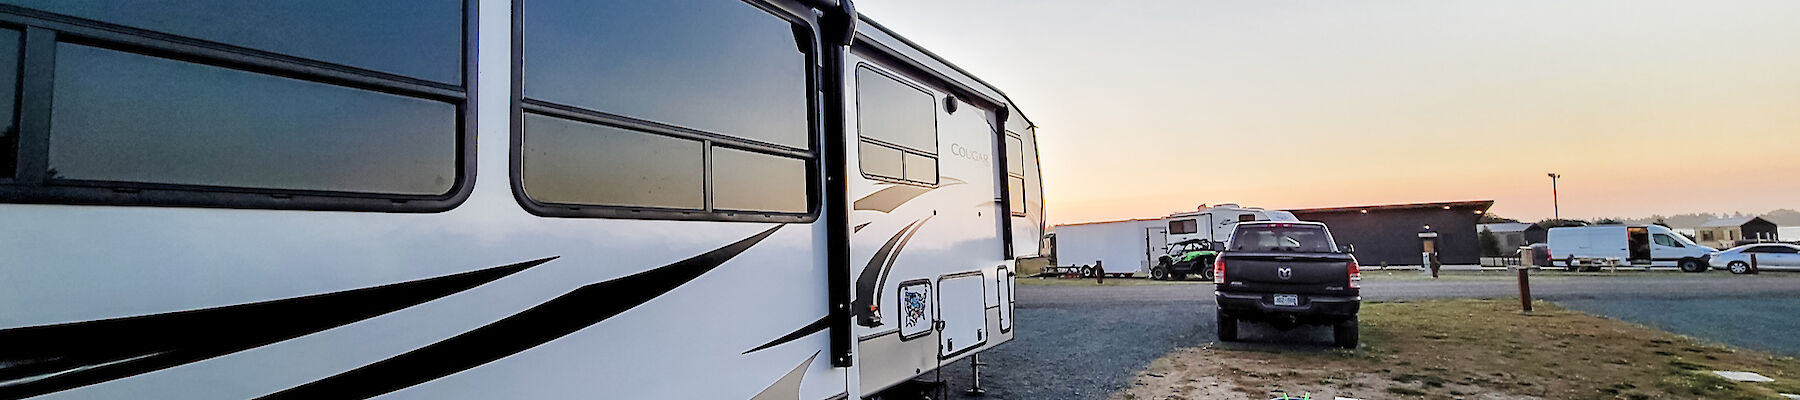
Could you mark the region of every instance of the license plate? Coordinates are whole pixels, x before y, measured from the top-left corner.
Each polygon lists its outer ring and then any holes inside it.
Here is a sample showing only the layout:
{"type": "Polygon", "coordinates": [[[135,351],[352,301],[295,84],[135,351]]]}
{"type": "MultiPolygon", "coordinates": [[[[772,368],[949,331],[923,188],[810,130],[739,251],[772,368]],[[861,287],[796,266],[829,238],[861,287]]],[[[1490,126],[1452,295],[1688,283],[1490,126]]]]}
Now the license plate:
{"type": "Polygon", "coordinates": [[[1277,294],[1273,296],[1273,304],[1276,306],[1297,306],[1299,301],[1298,295],[1288,294],[1277,294]]]}

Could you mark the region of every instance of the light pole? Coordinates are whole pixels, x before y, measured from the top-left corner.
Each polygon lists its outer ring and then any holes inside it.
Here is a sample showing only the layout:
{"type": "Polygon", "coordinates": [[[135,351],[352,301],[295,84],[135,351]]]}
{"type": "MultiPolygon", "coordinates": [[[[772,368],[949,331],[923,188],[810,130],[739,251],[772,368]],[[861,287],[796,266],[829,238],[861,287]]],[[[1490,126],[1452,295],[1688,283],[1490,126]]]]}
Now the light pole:
{"type": "Polygon", "coordinates": [[[1553,205],[1554,219],[1560,221],[1560,212],[1558,195],[1556,181],[1562,175],[1555,173],[1548,173],[1547,175],[1552,179],[1553,199],[1553,205]]]}

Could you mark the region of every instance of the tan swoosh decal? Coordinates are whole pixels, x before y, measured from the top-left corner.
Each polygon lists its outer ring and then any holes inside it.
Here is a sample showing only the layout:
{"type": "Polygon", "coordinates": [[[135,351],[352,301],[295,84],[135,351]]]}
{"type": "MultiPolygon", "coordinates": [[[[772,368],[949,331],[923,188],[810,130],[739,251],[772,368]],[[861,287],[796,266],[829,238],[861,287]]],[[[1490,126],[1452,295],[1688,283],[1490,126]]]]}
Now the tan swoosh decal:
{"type": "MultiPolygon", "coordinates": [[[[926,187],[898,184],[894,184],[855,201],[852,206],[856,210],[868,210],[889,213],[900,206],[913,199],[934,189],[926,187]]],[[[966,182],[954,178],[942,177],[938,188],[962,184],[966,182]]]]}
{"type": "Polygon", "coordinates": [[[765,390],[754,396],[749,400],[779,400],[798,399],[800,395],[800,387],[806,371],[806,367],[813,363],[819,353],[815,351],[815,354],[783,376],[765,390]]]}

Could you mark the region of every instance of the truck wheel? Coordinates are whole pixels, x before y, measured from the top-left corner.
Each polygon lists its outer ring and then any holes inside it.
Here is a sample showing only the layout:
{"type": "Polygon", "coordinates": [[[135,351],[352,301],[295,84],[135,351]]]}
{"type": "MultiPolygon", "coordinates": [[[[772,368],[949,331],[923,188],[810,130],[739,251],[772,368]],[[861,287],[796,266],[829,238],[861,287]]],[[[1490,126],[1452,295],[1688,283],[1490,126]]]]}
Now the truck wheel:
{"type": "Polygon", "coordinates": [[[1682,271],[1694,273],[1703,272],[1707,272],[1707,266],[1700,262],[1700,260],[1692,258],[1684,258],[1679,261],[1679,266],[1682,271]]]}
{"type": "Polygon", "coordinates": [[[1167,273],[1165,269],[1161,267],[1157,267],[1152,269],[1150,276],[1152,280],[1158,280],[1158,281],[1167,279],[1167,273]]]}
{"type": "Polygon", "coordinates": [[[1359,343],[1359,331],[1357,319],[1353,318],[1337,324],[1333,326],[1334,334],[1334,343],[1337,347],[1355,349],[1359,343]]]}
{"type": "Polygon", "coordinates": [[[1749,273],[1749,263],[1742,261],[1734,261],[1728,264],[1728,269],[1731,273],[1736,274],[1745,274],[1749,273]]]}
{"type": "Polygon", "coordinates": [[[1090,267],[1083,267],[1078,270],[1078,275],[1083,278],[1090,278],[1094,276],[1094,270],[1090,267]]]}
{"type": "Polygon", "coordinates": [[[1238,341],[1238,320],[1234,318],[1228,317],[1221,314],[1217,317],[1218,339],[1223,342],[1238,341]]]}

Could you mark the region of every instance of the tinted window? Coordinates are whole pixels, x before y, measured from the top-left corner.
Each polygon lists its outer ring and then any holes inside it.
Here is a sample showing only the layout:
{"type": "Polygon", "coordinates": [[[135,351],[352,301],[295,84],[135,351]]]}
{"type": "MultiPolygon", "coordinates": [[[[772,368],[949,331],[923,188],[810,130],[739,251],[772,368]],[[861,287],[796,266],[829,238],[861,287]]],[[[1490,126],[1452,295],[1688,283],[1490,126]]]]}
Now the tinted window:
{"type": "Polygon", "coordinates": [[[1190,220],[1184,220],[1170,221],[1169,224],[1168,232],[1172,234],[1191,234],[1197,232],[1197,221],[1189,219],[1190,220]]]}
{"type": "Polygon", "coordinates": [[[873,175],[885,177],[899,178],[903,177],[902,151],[894,148],[867,142],[860,142],[859,147],[860,166],[863,172],[873,175]]]}
{"type": "Polygon", "coordinates": [[[463,1],[455,0],[370,1],[366,0],[128,0],[0,0],[0,3],[14,4],[83,18],[346,65],[451,84],[461,84],[463,1]]]}
{"type": "MultiPolygon", "coordinates": [[[[1008,177],[1009,205],[1010,213],[1014,215],[1023,215],[1027,213],[1025,205],[1025,200],[1026,192],[1023,178],[1017,177],[1008,177]]],[[[1191,226],[1192,221],[1188,221],[1191,226]]]]}
{"type": "Polygon", "coordinates": [[[16,156],[18,136],[16,110],[19,72],[19,57],[21,53],[21,34],[18,30],[0,29],[0,119],[0,123],[4,124],[4,130],[0,130],[0,177],[14,177],[17,160],[16,156]]]}
{"type": "Polygon", "coordinates": [[[911,181],[932,184],[938,183],[938,173],[936,159],[931,157],[920,155],[913,153],[906,153],[903,158],[904,160],[904,179],[911,181]]]}
{"type": "Polygon", "coordinates": [[[704,167],[702,142],[644,133],[526,113],[523,136],[522,187],[531,198],[543,202],[596,205],[700,209],[704,207],[704,167]]]}
{"type": "Polygon", "coordinates": [[[1673,238],[1668,235],[1661,234],[1653,235],[1653,240],[1656,244],[1669,247],[1685,247],[1673,238]]]}
{"type": "Polygon", "coordinates": [[[1023,155],[1023,144],[1021,139],[1017,137],[1006,136],[1005,141],[1008,169],[1008,174],[1023,176],[1025,159],[1023,155]]]}
{"type": "Polygon", "coordinates": [[[794,213],[808,212],[807,195],[807,172],[805,160],[757,153],[721,147],[713,147],[713,187],[714,207],[718,209],[794,213]]]}
{"type": "Polygon", "coordinates": [[[1323,228],[1312,226],[1244,226],[1239,229],[1231,239],[1231,251],[1260,252],[1329,252],[1333,250],[1329,240],[1329,236],[1323,228]]]}
{"type": "Polygon", "coordinates": [[[859,68],[857,72],[857,105],[859,133],[862,137],[874,139],[913,150],[935,155],[937,151],[935,102],[932,94],[906,84],[868,68],[859,68]]]}
{"type": "Polygon", "coordinates": [[[524,95],[529,98],[797,148],[809,148],[808,72],[806,50],[791,23],[745,2],[729,0],[594,1],[588,0],[529,0],[523,2],[524,95]]]}
{"type": "Polygon", "coordinates": [[[309,82],[65,43],[57,45],[49,158],[50,178],[213,186],[430,195],[447,193],[457,177],[456,107],[452,104],[309,82]]]}

